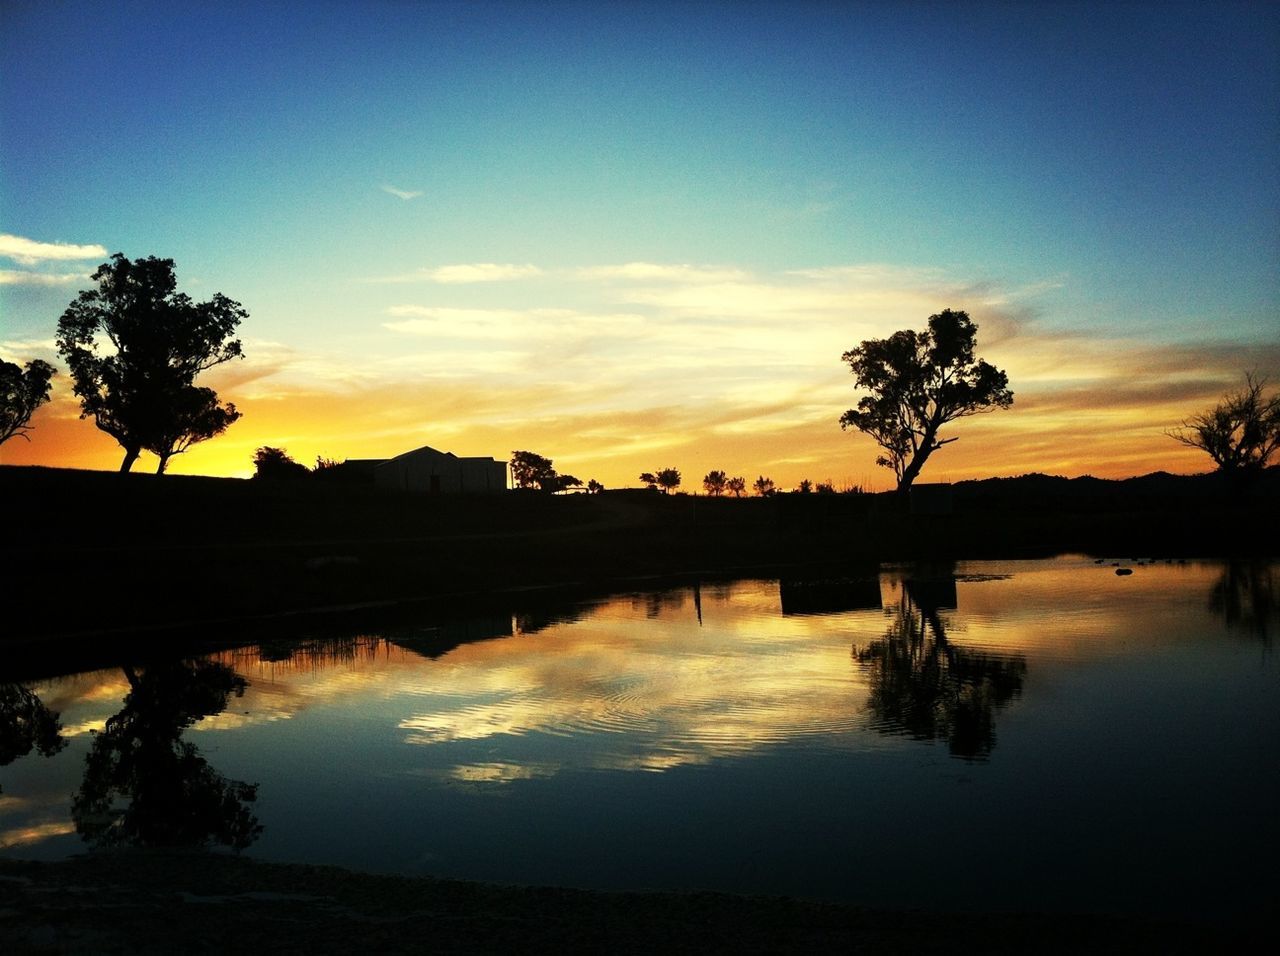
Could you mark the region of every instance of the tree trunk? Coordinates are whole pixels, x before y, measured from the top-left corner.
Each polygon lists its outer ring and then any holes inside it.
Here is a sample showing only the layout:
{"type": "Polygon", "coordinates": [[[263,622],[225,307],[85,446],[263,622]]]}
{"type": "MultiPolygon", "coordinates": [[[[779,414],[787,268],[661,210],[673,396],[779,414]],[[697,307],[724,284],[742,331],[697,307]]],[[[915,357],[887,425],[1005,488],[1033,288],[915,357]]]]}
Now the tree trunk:
{"type": "Polygon", "coordinates": [[[141,451],[140,447],[134,447],[126,446],[126,452],[120,468],[120,473],[125,473],[129,472],[139,456],[141,451]]]}
{"type": "Polygon", "coordinates": [[[920,449],[915,454],[905,469],[897,488],[898,493],[905,494],[919,474],[928,458],[936,447],[931,439],[921,445],[920,449]]]}
{"type": "Polygon", "coordinates": [[[168,461],[170,456],[168,455],[161,455],[159,458],[159,463],[156,474],[161,475],[165,473],[168,461]]]}

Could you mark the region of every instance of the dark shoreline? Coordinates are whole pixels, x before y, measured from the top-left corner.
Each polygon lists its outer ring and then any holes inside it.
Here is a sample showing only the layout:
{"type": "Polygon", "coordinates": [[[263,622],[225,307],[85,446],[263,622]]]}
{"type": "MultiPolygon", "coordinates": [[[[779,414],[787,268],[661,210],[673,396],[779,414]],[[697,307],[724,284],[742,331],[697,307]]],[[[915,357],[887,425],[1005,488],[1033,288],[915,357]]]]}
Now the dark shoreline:
{"type": "Polygon", "coordinates": [[[0,554],[0,572],[8,590],[2,643],[11,666],[26,655],[111,649],[115,654],[168,644],[179,632],[191,645],[238,645],[285,627],[323,627],[324,621],[361,620],[412,610],[446,614],[489,603],[570,599],[657,584],[749,575],[864,576],[889,561],[1043,557],[1064,553],[1141,557],[1271,557],[1280,528],[1280,469],[1272,468],[1246,487],[1212,476],[1153,475],[1121,482],[1032,476],[956,484],[952,514],[914,514],[898,495],[792,495],[736,500],[630,491],[556,497],[512,492],[488,497],[433,496],[322,482],[268,482],[0,466],[0,496],[12,513],[0,554]]]}
{"type": "Polygon", "coordinates": [[[1244,950],[1262,928],[1263,913],[1255,921],[1194,922],[1083,914],[1014,914],[875,910],[849,905],[773,897],[742,897],[717,893],[632,893],[502,885],[368,874],[331,867],[260,862],[243,856],[187,850],[119,850],[96,852],[53,864],[0,859],[0,939],[15,954],[102,952],[157,954],[196,952],[345,953],[359,951],[386,953],[606,952],[613,953],[1195,953],[1244,950]]]}

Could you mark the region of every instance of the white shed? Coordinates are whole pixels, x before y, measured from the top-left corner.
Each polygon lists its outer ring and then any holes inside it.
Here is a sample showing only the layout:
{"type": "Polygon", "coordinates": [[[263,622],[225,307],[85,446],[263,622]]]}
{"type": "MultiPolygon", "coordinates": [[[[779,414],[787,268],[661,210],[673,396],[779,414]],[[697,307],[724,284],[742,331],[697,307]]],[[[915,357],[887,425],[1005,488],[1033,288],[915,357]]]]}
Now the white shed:
{"type": "Polygon", "coordinates": [[[424,446],[377,464],[373,469],[374,481],[377,486],[434,493],[491,493],[504,491],[507,487],[507,463],[488,457],[461,457],[424,446]]]}

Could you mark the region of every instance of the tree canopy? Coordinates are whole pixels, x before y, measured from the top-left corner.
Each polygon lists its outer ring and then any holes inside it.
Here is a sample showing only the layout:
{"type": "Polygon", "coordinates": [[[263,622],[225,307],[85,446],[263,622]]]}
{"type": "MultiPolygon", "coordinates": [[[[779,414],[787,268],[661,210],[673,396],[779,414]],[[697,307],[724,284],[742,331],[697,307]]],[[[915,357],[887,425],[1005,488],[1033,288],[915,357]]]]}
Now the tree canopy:
{"type": "Polygon", "coordinates": [[[1260,471],[1280,446],[1280,392],[1265,395],[1267,379],[1246,372],[1244,387],[1225,396],[1215,408],[1185,420],[1180,427],[1167,433],[1180,443],[1205,451],[1222,472],[1233,473],[1260,471]]]}
{"type": "Polygon", "coordinates": [[[849,365],[859,388],[871,392],[839,419],[842,429],[853,427],[871,436],[885,452],[875,462],[894,471],[900,492],[908,489],[934,451],[957,438],[939,439],[939,431],[949,422],[984,411],[1011,406],[1014,394],[1008,389],[1007,373],[974,356],[977,328],[966,312],[949,310],[930,316],[926,331],[902,330],[885,339],[869,339],[841,356],[849,365]]]}
{"type": "Polygon", "coordinates": [[[56,370],[48,363],[38,359],[27,362],[23,368],[14,363],[0,360],[0,445],[16,434],[26,438],[26,433],[31,427],[27,424],[37,408],[49,399],[51,390],[50,381],[56,370]]]}
{"type": "Polygon", "coordinates": [[[116,439],[126,451],[120,471],[129,471],[142,450],[151,450],[161,458],[161,472],[171,456],[222,431],[241,416],[232,406],[221,407],[213,390],[196,388],[194,381],[201,372],[242,355],[241,342],[230,337],[248,312],[238,303],[217,292],[210,301],[198,303],[177,290],[173,260],[150,257],[133,261],[118,253],[92,274],[97,287],[80,293],[59,319],[57,341],[60,354],[67,360],[82,407],[82,418],[93,416],[96,426],[116,439]]]}
{"type": "Polygon", "coordinates": [[[712,496],[721,496],[725,490],[728,480],[726,473],[722,470],[711,470],[703,479],[703,486],[706,492],[712,496]]]}
{"type": "Polygon", "coordinates": [[[254,479],[272,480],[292,480],[308,478],[312,473],[306,466],[293,459],[284,448],[262,446],[256,450],[253,460],[255,467],[254,479]]]}
{"type": "Polygon", "coordinates": [[[547,493],[555,493],[574,487],[583,487],[583,482],[575,476],[559,473],[554,469],[553,460],[529,451],[519,450],[513,452],[510,460],[511,476],[515,487],[523,489],[537,489],[547,493]]]}

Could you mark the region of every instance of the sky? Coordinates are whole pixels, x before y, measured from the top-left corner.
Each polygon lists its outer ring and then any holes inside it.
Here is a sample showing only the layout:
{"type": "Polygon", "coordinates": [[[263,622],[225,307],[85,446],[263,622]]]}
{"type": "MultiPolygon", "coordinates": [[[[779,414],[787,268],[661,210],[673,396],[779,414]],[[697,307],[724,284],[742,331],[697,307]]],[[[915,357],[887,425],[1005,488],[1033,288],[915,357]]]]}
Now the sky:
{"type": "Polygon", "coordinates": [[[691,491],[711,468],[792,487],[804,478],[847,487],[890,488],[874,442],[837,424],[860,396],[841,353],[955,307],[978,323],[978,355],[1008,372],[1014,406],[954,422],[921,478],[936,481],[1037,472],[1108,477],[1208,470],[1209,460],[1165,433],[1242,383],[1246,370],[1280,379],[1280,6],[1264,3],[763,3],[99,2],[5,0],[0,11],[0,359],[51,361],[62,370],[29,436],[0,446],[3,463],[117,469],[123,450],[80,412],[54,342],[58,317],[110,253],[175,259],[179,288],[202,301],[221,291],[250,312],[239,331],[246,357],[200,378],[244,414],[226,433],[171,460],[171,473],[249,476],[257,446],[283,447],[297,460],[387,457],[421,446],[504,459],[519,448],[550,456],[559,470],[614,487],[637,485],[639,472],[676,466],[691,491]]]}

